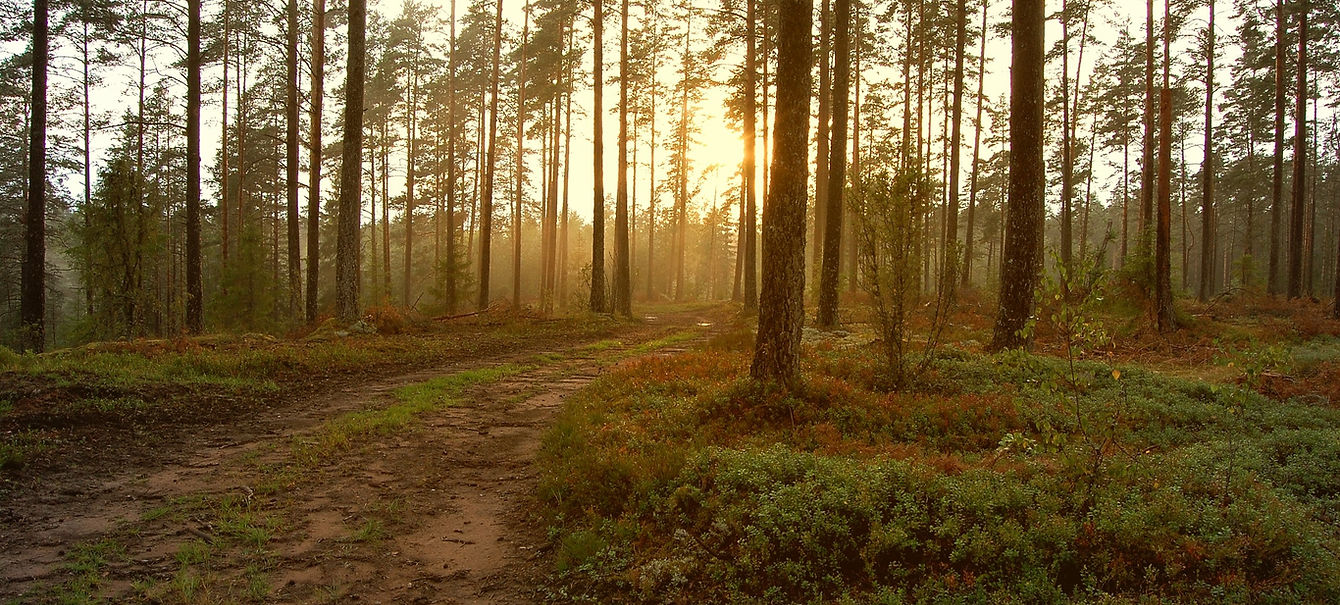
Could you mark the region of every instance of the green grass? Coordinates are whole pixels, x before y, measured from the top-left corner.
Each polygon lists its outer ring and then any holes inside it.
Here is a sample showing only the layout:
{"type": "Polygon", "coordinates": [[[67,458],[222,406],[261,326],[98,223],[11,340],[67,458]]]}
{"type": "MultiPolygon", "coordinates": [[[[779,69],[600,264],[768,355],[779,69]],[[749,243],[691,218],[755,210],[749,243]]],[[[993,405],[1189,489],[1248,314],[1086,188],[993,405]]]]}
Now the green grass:
{"type": "Polygon", "coordinates": [[[819,346],[806,352],[800,388],[790,393],[748,381],[746,351],[716,350],[632,362],[568,400],[543,449],[540,496],[548,508],[561,576],[575,596],[598,600],[616,593],[634,601],[795,602],[1199,602],[1212,601],[1337,602],[1340,591],[1340,410],[1293,401],[1277,402],[1236,386],[1171,378],[1137,367],[1081,362],[1072,378],[1063,360],[1015,353],[987,357],[949,350],[913,390],[885,392],[877,351],[819,346]]]}
{"type": "Polygon", "coordinates": [[[56,445],[41,432],[34,430],[24,430],[0,436],[0,470],[18,467],[22,466],[35,457],[53,449],[56,445]]]}

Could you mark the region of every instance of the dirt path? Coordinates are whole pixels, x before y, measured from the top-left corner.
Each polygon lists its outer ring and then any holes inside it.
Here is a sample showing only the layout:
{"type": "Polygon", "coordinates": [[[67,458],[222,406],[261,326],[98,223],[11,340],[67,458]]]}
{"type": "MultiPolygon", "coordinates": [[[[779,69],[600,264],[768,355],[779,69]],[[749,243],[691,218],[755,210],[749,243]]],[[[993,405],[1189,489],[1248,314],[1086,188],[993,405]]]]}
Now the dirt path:
{"type": "Polygon", "coordinates": [[[162,464],[116,472],[90,485],[67,485],[53,491],[30,490],[0,510],[0,598],[39,603],[92,593],[116,601],[203,602],[240,599],[260,602],[525,603],[546,601],[544,578],[553,565],[546,555],[544,529],[535,525],[531,508],[537,476],[532,466],[543,436],[565,398],[623,358],[639,353],[638,344],[671,334],[701,333],[716,320],[707,312],[683,312],[655,318],[617,343],[573,343],[568,348],[520,351],[350,387],[265,414],[241,426],[205,426],[190,449],[162,452],[162,464]],[[467,387],[454,405],[421,413],[409,427],[375,435],[290,477],[296,442],[316,434],[335,416],[392,405],[396,389],[467,370],[507,364],[530,364],[502,378],[467,387]]]}

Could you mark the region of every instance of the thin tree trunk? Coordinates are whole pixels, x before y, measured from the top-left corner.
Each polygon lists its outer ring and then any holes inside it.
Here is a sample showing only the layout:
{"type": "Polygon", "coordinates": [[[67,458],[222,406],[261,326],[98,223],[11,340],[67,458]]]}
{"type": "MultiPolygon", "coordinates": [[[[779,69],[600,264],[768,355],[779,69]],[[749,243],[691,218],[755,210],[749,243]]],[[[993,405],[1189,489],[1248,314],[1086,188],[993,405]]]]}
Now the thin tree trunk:
{"type": "Polygon", "coordinates": [[[1160,332],[1175,329],[1171,282],[1171,228],[1172,128],[1173,115],[1170,73],[1170,45],[1171,35],[1170,0],[1165,0],[1164,30],[1163,85],[1160,97],[1160,119],[1158,199],[1155,260],[1155,310],[1157,327],[1160,332]]]}
{"type": "Polygon", "coordinates": [[[25,253],[21,268],[21,343],[24,349],[41,353],[45,347],[46,294],[45,289],[46,263],[45,256],[47,93],[47,75],[49,55],[48,0],[34,0],[34,18],[32,40],[32,64],[31,113],[29,132],[28,197],[24,215],[25,235],[25,253]]]}
{"type": "Polygon", "coordinates": [[[1214,128],[1213,123],[1214,96],[1215,42],[1216,37],[1215,24],[1216,0],[1208,0],[1209,17],[1207,26],[1206,57],[1206,88],[1204,142],[1204,159],[1202,163],[1202,180],[1200,278],[1197,299],[1204,303],[1209,298],[1214,279],[1214,270],[1213,263],[1215,248],[1215,241],[1213,229],[1214,212],[1215,154],[1213,139],[1214,128]]]}
{"type": "MultiPolygon", "coordinates": [[[[285,106],[286,128],[285,146],[286,186],[286,220],[288,287],[289,291],[288,314],[290,319],[297,319],[303,305],[299,205],[299,127],[298,86],[299,82],[298,67],[298,13],[297,0],[288,0],[286,4],[286,91],[285,106]]],[[[189,0],[193,4],[202,0],[189,0]]]]}
{"type": "Polygon", "coordinates": [[[515,176],[516,180],[515,199],[512,215],[513,278],[512,299],[513,307],[519,309],[521,305],[521,251],[523,200],[523,185],[525,173],[524,153],[526,110],[526,47],[528,43],[530,23],[530,5],[528,1],[523,8],[523,29],[518,51],[519,62],[518,83],[518,90],[515,176]]]}
{"type": "Polygon", "coordinates": [[[988,0],[983,2],[981,37],[978,67],[978,87],[975,99],[976,111],[974,134],[973,155],[970,182],[969,200],[966,219],[964,243],[963,266],[961,285],[966,288],[970,284],[974,251],[974,236],[976,204],[978,191],[981,135],[983,130],[982,117],[985,100],[984,94],[986,44],[988,36],[987,24],[989,4],[988,0]]]}
{"type": "Polygon", "coordinates": [[[832,117],[831,103],[832,99],[831,89],[832,67],[831,60],[832,12],[830,6],[831,0],[822,0],[818,65],[819,78],[818,95],[818,115],[815,190],[814,224],[812,241],[810,247],[810,261],[811,279],[818,283],[822,266],[823,238],[826,227],[825,217],[827,210],[829,165],[825,159],[829,158],[830,132],[832,117]]]}
{"type": "Polygon", "coordinates": [[[1307,51],[1308,0],[1302,0],[1299,10],[1298,23],[1297,88],[1296,101],[1292,199],[1288,297],[1292,299],[1303,296],[1304,250],[1304,228],[1306,205],[1307,129],[1307,51]]]}
{"type": "Polygon", "coordinates": [[[946,222],[945,259],[941,289],[952,297],[952,288],[958,272],[958,260],[960,251],[953,249],[958,240],[959,191],[961,167],[961,152],[964,79],[963,75],[966,51],[968,10],[966,0],[958,0],[958,12],[956,20],[956,35],[955,68],[953,76],[953,98],[948,185],[948,204],[946,222]]]}
{"type": "Polygon", "coordinates": [[[605,265],[604,236],[605,228],[604,205],[604,137],[603,120],[604,116],[603,93],[604,84],[603,67],[603,46],[604,0],[594,0],[593,35],[593,92],[594,98],[592,114],[593,130],[594,189],[593,194],[593,231],[590,294],[589,305],[592,312],[606,312],[605,287],[605,265]]]}
{"type": "Polygon", "coordinates": [[[203,304],[201,236],[201,179],[200,166],[201,144],[200,116],[201,100],[201,0],[188,0],[187,99],[186,122],[187,154],[186,215],[186,330],[193,335],[203,331],[203,304]]]}
{"type": "Polygon", "coordinates": [[[743,121],[745,150],[743,167],[745,188],[743,231],[743,252],[742,271],[744,308],[748,313],[757,308],[758,300],[756,268],[757,232],[756,185],[757,93],[757,63],[756,46],[757,0],[746,0],[746,45],[744,111],[743,121]]]}
{"type": "Polygon", "coordinates": [[[1284,40],[1285,34],[1284,7],[1283,0],[1277,0],[1275,13],[1276,18],[1275,97],[1275,111],[1274,122],[1275,130],[1274,165],[1272,177],[1271,230],[1269,267],[1267,289],[1269,294],[1274,295],[1279,294],[1279,263],[1281,239],[1280,229],[1283,198],[1285,89],[1286,85],[1284,40]]]}
{"type": "Polygon", "coordinates": [[[621,4],[620,69],[620,93],[618,152],[618,171],[616,190],[615,247],[615,268],[613,298],[613,311],[624,316],[631,316],[630,249],[629,243],[628,138],[628,93],[629,69],[628,38],[629,0],[623,0],[621,4]]]}
{"type": "Polygon", "coordinates": [[[488,307],[489,302],[491,255],[491,239],[492,235],[494,184],[496,175],[498,110],[500,70],[503,0],[497,0],[492,67],[491,94],[486,175],[480,210],[480,258],[477,308],[482,310],[488,307]]]}
{"type": "Polygon", "coordinates": [[[313,0],[311,51],[311,67],[312,75],[310,109],[310,139],[307,262],[307,278],[305,308],[305,315],[308,323],[317,319],[319,298],[321,190],[323,149],[322,132],[325,55],[325,0],[313,0]]]}
{"type": "Polygon", "coordinates": [[[456,315],[458,301],[457,270],[457,226],[456,221],[458,174],[456,145],[457,139],[457,4],[456,0],[451,0],[450,47],[448,51],[448,87],[447,184],[445,217],[446,245],[446,257],[445,280],[446,308],[448,315],[456,315]]]}
{"type": "Polygon", "coordinates": [[[823,244],[823,263],[820,275],[818,310],[815,324],[822,329],[832,329],[838,323],[838,285],[841,256],[843,208],[845,184],[847,131],[849,122],[849,100],[851,65],[850,52],[851,0],[836,0],[834,8],[835,21],[832,102],[833,111],[829,161],[827,203],[823,244]]]}

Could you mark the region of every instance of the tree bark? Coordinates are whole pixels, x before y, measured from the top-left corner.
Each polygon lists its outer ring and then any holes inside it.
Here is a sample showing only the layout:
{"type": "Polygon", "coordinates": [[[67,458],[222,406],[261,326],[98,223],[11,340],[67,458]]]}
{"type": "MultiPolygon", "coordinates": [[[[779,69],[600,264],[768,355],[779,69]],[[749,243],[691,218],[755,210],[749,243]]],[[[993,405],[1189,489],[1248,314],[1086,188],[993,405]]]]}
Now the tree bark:
{"type": "Polygon", "coordinates": [[[523,8],[523,28],[518,50],[518,89],[515,181],[515,199],[512,214],[513,279],[512,298],[512,306],[519,309],[521,305],[521,273],[523,193],[523,185],[525,172],[524,153],[527,92],[526,81],[526,47],[528,43],[530,23],[530,5],[528,1],[523,8]]]}
{"type": "Polygon", "coordinates": [[[619,168],[616,189],[615,249],[615,269],[613,295],[613,311],[624,316],[631,316],[631,299],[629,230],[628,135],[628,95],[629,69],[628,38],[629,0],[622,0],[621,7],[619,136],[618,140],[619,168]]]}
{"type": "Polygon", "coordinates": [[[781,0],[779,9],[777,122],[774,144],[772,179],[763,218],[761,300],[755,351],[750,374],[755,380],[793,383],[796,376],[804,316],[803,301],[805,274],[804,262],[808,169],[808,146],[812,77],[810,71],[812,56],[812,0],[781,0]]]}
{"type": "Polygon", "coordinates": [[[983,2],[982,23],[978,70],[978,87],[975,99],[976,115],[974,126],[974,138],[969,197],[965,229],[963,263],[961,285],[967,287],[971,280],[971,270],[974,251],[974,234],[976,205],[978,190],[981,135],[983,130],[982,117],[984,104],[985,57],[988,34],[987,22],[988,16],[989,0],[983,2]]]}
{"type": "Polygon", "coordinates": [[[818,65],[819,76],[818,97],[817,155],[815,183],[815,201],[813,239],[809,247],[811,254],[811,277],[817,284],[821,272],[823,256],[823,238],[826,227],[825,217],[827,210],[828,188],[828,162],[832,120],[831,91],[832,66],[831,61],[832,13],[830,6],[831,0],[822,0],[818,65]]]}
{"type": "Polygon", "coordinates": [[[1045,178],[1043,156],[1045,44],[1045,9],[1043,0],[1014,0],[1012,16],[1012,67],[1011,72],[1010,175],[1005,242],[1002,252],[1001,285],[998,314],[991,349],[1023,348],[1032,340],[1024,331],[1033,309],[1041,265],[1045,178]]]}
{"type": "MultiPolygon", "coordinates": [[[[285,141],[287,262],[289,299],[288,317],[293,320],[301,316],[299,309],[303,306],[299,204],[299,150],[300,146],[298,92],[298,40],[299,32],[297,0],[288,0],[286,4],[286,93],[285,105],[286,133],[285,141]]],[[[200,0],[189,0],[193,5],[200,0]]]]}
{"type": "Polygon", "coordinates": [[[605,228],[604,205],[604,167],[603,90],[604,86],[603,65],[603,40],[604,0],[594,0],[593,35],[593,93],[594,97],[592,114],[593,126],[593,149],[594,170],[592,252],[590,296],[589,305],[592,312],[606,312],[605,282],[605,263],[604,238],[605,228]]]}
{"type": "Polygon", "coordinates": [[[502,26],[503,16],[503,0],[497,0],[495,21],[491,87],[491,93],[486,174],[480,208],[480,258],[477,309],[482,310],[488,307],[489,302],[494,185],[496,173],[498,112],[502,26]]]}
{"type": "Polygon", "coordinates": [[[34,0],[34,18],[32,40],[31,116],[29,131],[28,197],[24,215],[25,233],[25,253],[21,268],[21,344],[24,349],[41,353],[45,347],[45,312],[46,294],[45,290],[46,148],[47,113],[47,76],[49,56],[48,0],[34,0]]]}
{"type": "Polygon", "coordinates": [[[1304,250],[1304,227],[1306,200],[1307,130],[1307,49],[1308,5],[1307,0],[1302,0],[1299,7],[1298,30],[1297,80],[1293,169],[1292,203],[1290,233],[1288,297],[1293,299],[1303,296],[1304,250]]]}
{"type": "Polygon", "coordinates": [[[1275,295],[1279,293],[1279,263],[1281,239],[1281,219],[1283,200],[1284,142],[1285,94],[1285,28],[1283,0],[1277,0],[1275,12],[1276,21],[1275,93],[1274,135],[1275,139],[1272,181],[1272,200],[1270,212],[1271,225],[1267,287],[1268,294],[1275,295]]]}
{"type": "Polygon", "coordinates": [[[308,323],[317,319],[319,301],[321,189],[323,150],[322,132],[325,56],[325,0],[313,0],[311,51],[311,70],[312,74],[310,108],[310,134],[307,263],[305,314],[308,323]]]}
{"type": "Polygon", "coordinates": [[[850,48],[851,12],[851,0],[836,0],[834,6],[835,25],[832,100],[832,119],[829,164],[827,186],[822,266],[820,274],[818,308],[815,325],[822,329],[832,329],[838,323],[838,285],[841,260],[844,193],[846,182],[846,146],[849,121],[849,99],[851,68],[850,48]]]}
{"type": "Polygon", "coordinates": [[[746,25],[745,104],[743,120],[745,153],[743,169],[745,189],[743,231],[743,251],[742,271],[744,308],[750,312],[757,308],[758,300],[756,268],[757,231],[756,184],[757,94],[757,59],[756,48],[757,0],[746,0],[746,25]]]}
{"type": "Polygon", "coordinates": [[[201,95],[201,0],[188,0],[187,87],[186,132],[187,143],[186,222],[186,330],[193,335],[203,331],[203,303],[200,205],[201,207],[201,177],[200,168],[201,140],[200,119],[201,95]]]}
{"type": "Polygon", "coordinates": [[[943,266],[942,291],[950,294],[958,273],[957,260],[960,256],[960,251],[953,249],[958,240],[959,191],[961,166],[962,118],[964,83],[964,67],[966,47],[967,13],[967,0],[958,0],[958,12],[956,20],[956,36],[955,69],[953,77],[953,102],[951,122],[950,156],[948,182],[948,204],[946,220],[945,261],[943,266]]]}
{"type": "Polygon", "coordinates": [[[1209,298],[1214,279],[1214,260],[1215,240],[1213,230],[1215,173],[1215,157],[1213,131],[1215,43],[1215,13],[1217,0],[1208,0],[1209,17],[1207,26],[1206,53],[1206,88],[1204,142],[1204,159],[1202,165],[1202,180],[1200,279],[1198,291],[1198,301],[1205,302],[1209,298]]]}
{"type": "Polygon", "coordinates": [[[1158,331],[1166,331],[1176,328],[1172,305],[1171,270],[1171,234],[1172,128],[1173,114],[1170,75],[1170,45],[1171,35],[1170,0],[1165,0],[1164,30],[1163,85],[1160,96],[1159,171],[1155,261],[1155,312],[1158,331]]]}
{"type": "Polygon", "coordinates": [[[337,281],[337,313],[341,322],[350,323],[358,320],[360,314],[359,245],[359,227],[361,207],[361,158],[363,134],[363,116],[366,44],[366,0],[349,0],[348,48],[343,150],[338,217],[336,277],[337,281]]]}
{"type": "Polygon", "coordinates": [[[456,142],[458,133],[457,128],[457,0],[451,0],[450,47],[448,53],[448,87],[447,184],[445,216],[446,246],[445,292],[446,296],[446,308],[448,315],[456,315],[458,301],[457,282],[457,226],[456,219],[458,175],[456,142]]]}

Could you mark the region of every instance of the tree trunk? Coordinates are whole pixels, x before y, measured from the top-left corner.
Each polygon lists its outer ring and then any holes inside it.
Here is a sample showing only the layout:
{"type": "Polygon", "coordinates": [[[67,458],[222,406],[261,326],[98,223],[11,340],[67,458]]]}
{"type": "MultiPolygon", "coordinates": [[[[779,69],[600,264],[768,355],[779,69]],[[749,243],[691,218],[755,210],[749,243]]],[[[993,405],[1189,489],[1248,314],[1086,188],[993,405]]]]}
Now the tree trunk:
{"type": "MultiPolygon", "coordinates": [[[[299,147],[300,143],[299,126],[298,86],[299,82],[298,67],[298,13],[297,0],[288,0],[286,4],[286,97],[285,104],[286,126],[285,148],[286,184],[286,207],[287,263],[289,296],[288,315],[290,319],[297,319],[303,304],[299,204],[299,147]]],[[[200,0],[190,0],[193,5],[200,0]]]]}
{"type": "Polygon", "coordinates": [[[351,323],[358,320],[360,313],[359,288],[359,228],[361,204],[361,168],[366,42],[366,0],[350,0],[349,7],[347,76],[344,123],[344,132],[340,195],[338,205],[337,258],[336,268],[337,312],[340,322],[351,323]]]}
{"type": "Polygon", "coordinates": [[[201,179],[200,168],[201,140],[200,119],[201,95],[201,0],[188,0],[187,89],[186,132],[187,143],[186,222],[186,330],[193,335],[203,331],[203,303],[200,205],[201,207],[201,179]]]}
{"type": "MultiPolygon", "coordinates": [[[[1073,141],[1071,124],[1072,112],[1070,97],[1071,80],[1069,70],[1070,45],[1069,14],[1069,4],[1063,0],[1061,11],[1062,47],[1062,62],[1061,85],[1062,104],[1061,143],[1062,164],[1060,177],[1061,185],[1060,216],[1060,261],[1063,268],[1069,270],[1073,265],[1073,141]]],[[[1074,85],[1078,87],[1077,80],[1074,85]]]]}
{"type": "Polygon", "coordinates": [[[828,162],[831,131],[832,113],[831,103],[832,99],[831,89],[832,67],[831,60],[832,14],[830,6],[831,0],[822,0],[818,65],[819,78],[818,95],[818,115],[815,190],[815,200],[813,237],[809,247],[810,251],[810,267],[812,280],[818,283],[822,266],[823,250],[823,238],[826,227],[825,217],[827,210],[828,188],[828,162]]]}
{"type": "MultiPolygon", "coordinates": [[[[569,206],[572,129],[572,99],[575,83],[574,69],[571,62],[566,63],[566,81],[564,119],[563,197],[560,222],[558,272],[557,276],[560,308],[566,307],[568,295],[567,287],[569,243],[569,206]]],[[[570,22],[569,27],[568,47],[572,49],[575,24],[570,22]]]]}
{"type": "Polygon", "coordinates": [[[1282,206],[1284,157],[1285,77],[1285,28],[1283,0],[1277,0],[1275,12],[1276,21],[1275,93],[1274,135],[1275,139],[1272,184],[1271,223],[1267,288],[1269,294],[1274,295],[1279,294],[1279,280],[1280,234],[1282,206]]]}
{"type": "Polygon", "coordinates": [[[1148,261],[1148,255],[1152,252],[1154,224],[1155,148],[1155,119],[1156,111],[1154,87],[1154,0],[1147,0],[1145,92],[1143,152],[1141,170],[1141,210],[1138,233],[1137,253],[1141,256],[1141,265],[1146,288],[1153,288],[1153,267],[1148,261]]]}
{"type": "Polygon", "coordinates": [[[1025,327],[1032,314],[1041,265],[1043,231],[1045,178],[1043,156],[1044,135],[1045,9],[1043,0],[1014,0],[1012,18],[1011,119],[1010,127],[1011,162],[1005,243],[1002,253],[1001,288],[998,312],[991,349],[1022,348],[1030,342],[1032,336],[1025,333],[1025,327]]]}
{"type": "MultiPolygon", "coordinates": [[[[220,162],[221,169],[219,210],[220,230],[221,268],[226,271],[229,265],[230,247],[230,236],[229,183],[230,177],[228,143],[228,102],[231,37],[230,20],[230,0],[224,0],[223,17],[223,28],[224,32],[222,66],[222,102],[220,120],[220,143],[221,147],[220,162]]],[[[227,281],[223,280],[223,290],[225,294],[227,281]]]]}
{"type": "Polygon", "coordinates": [[[946,220],[945,261],[943,266],[942,291],[952,297],[952,290],[957,274],[960,251],[954,249],[958,239],[959,190],[961,165],[962,116],[967,22],[967,0],[958,0],[958,14],[956,20],[955,70],[953,76],[953,102],[951,122],[950,154],[948,184],[948,204],[946,220]]]}
{"type": "Polygon", "coordinates": [[[1170,0],[1165,0],[1164,30],[1163,85],[1160,97],[1160,113],[1158,200],[1155,259],[1155,310],[1157,327],[1160,332],[1174,329],[1176,323],[1172,308],[1171,267],[1172,128],[1173,114],[1170,75],[1170,45],[1171,35],[1170,0]]]}
{"type": "Polygon", "coordinates": [[[1207,26],[1206,55],[1206,88],[1204,142],[1204,159],[1202,163],[1202,180],[1200,278],[1198,292],[1198,300],[1204,302],[1208,300],[1213,286],[1214,274],[1213,264],[1215,244],[1213,229],[1214,207],[1215,165],[1213,135],[1215,36],[1215,12],[1217,0],[1208,0],[1209,17],[1207,26]]]}
{"type": "Polygon", "coordinates": [[[818,307],[816,326],[822,329],[832,329],[838,323],[838,286],[841,255],[844,191],[846,183],[846,146],[849,121],[849,98],[851,67],[850,49],[851,11],[851,0],[836,0],[834,7],[835,30],[832,99],[832,119],[824,235],[823,242],[823,262],[820,275],[818,307]]]}
{"type": "Polygon", "coordinates": [[[742,230],[743,250],[742,270],[744,309],[751,313],[758,305],[756,266],[757,234],[756,183],[757,95],[757,63],[756,46],[757,0],[746,0],[746,45],[744,111],[743,119],[745,152],[743,165],[745,193],[742,230]]]}
{"type": "Polygon", "coordinates": [[[47,90],[47,74],[49,57],[48,0],[34,0],[34,18],[32,40],[32,68],[31,115],[29,131],[28,196],[24,218],[26,247],[21,269],[21,347],[34,352],[42,352],[45,347],[45,251],[47,90]]]}
{"type": "Polygon", "coordinates": [[[603,94],[604,83],[603,68],[603,42],[604,0],[594,0],[593,35],[593,109],[591,114],[593,122],[593,148],[594,171],[592,251],[590,294],[589,306],[592,312],[606,312],[605,286],[604,239],[605,226],[604,207],[604,138],[603,119],[604,115],[603,94]]]}
{"type": "Polygon", "coordinates": [[[308,322],[316,321],[319,300],[321,189],[323,148],[322,135],[325,53],[325,0],[313,0],[311,52],[311,69],[312,75],[310,109],[310,135],[307,263],[305,317],[308,322]]]}
{"type": "Polygon", "coordinates": [[[613,295],[613,311],[624,316],[631,316],[630,249],[629,245],[628,136],[628,88],[629,74],[628,35],[629,0],[623,0],[621,4],[620,101],[619,113],[618,162],[619,170],[617,179],[615,233],[615,269],[613,295]]]}
{"type": "Polygon", "coordinates": [[[978,69],[978,87],[975,99],[976,115],[974,126],[974,136],[973,155],[970,179],[969,200],[966,219],[964,244],[963,265],[961,285],[967,288],[971,279],[971,272],[974,250],[974,234],[976,205],[978,190],[981,135],[983,130],[982,117],[984,104],[985,58],[988,29],[987,25],[989,1],[983,1],[982,25],[978,69]]]}
{"type": "Polygon", "coordinates": [[[457,226],[456,219],[458,175],[456,143],[458,134],[457,127],[457,5],[456,0],[451,0],[450,47],[448,51],[448,84],[447,183],[445,217],[446,244],[445,279],[446,309],[449,316],[457,313],[458,297],[456,276],[457,268],[457,226]]]}
{"type": "Polygon", "coordinates": [[[781,0],[778,39],[778,77],[777,128],[773,158],[776,163],[763,218],[761,300],[755,351],[750,374],[755,380],[793,383],[796,376],[804,316],[803,301],[805,274],[805,239],[808,169],[808,151],[811,91],[812,27],[812,0],[781,0]]]}
{"type": "Polygon", "coordinates": [[[1298,27],[1297,83],[1294,144],[1292,202],[1290,237],[1288,297],[1292,299],[1303,296],[1304,248],[1304,227],[1306,195],[1307,137],[1307,49],[1308,5],[1307,0],[1302,0],[1299,10],[1298,27]]]}
{"type": "Polygon", "coordinates": [[[486,176],[480,207],[480,258],[477,309],[482,310],[488,307],[489,301],[494,185],[496,173],[498,112],[502,27],[503,17],[503,0],[497,0],[493,47],[491,90],[486,176]]]}
{"type": "Polygon", "coordinates": [[[518,90],[515,176],[516,180],[515,201],[512,216],[513,277],[512,300],[513,307],[519,309],[521,305],[521,251],[523,200],[523,185],[525,172],[524,153],[526,110],[526,47],[528,43],[530,22],[530,5],[528,1],[523,8],[523,28],[518,50],[519,63],[518,80],[518,90]]]}

